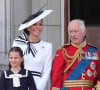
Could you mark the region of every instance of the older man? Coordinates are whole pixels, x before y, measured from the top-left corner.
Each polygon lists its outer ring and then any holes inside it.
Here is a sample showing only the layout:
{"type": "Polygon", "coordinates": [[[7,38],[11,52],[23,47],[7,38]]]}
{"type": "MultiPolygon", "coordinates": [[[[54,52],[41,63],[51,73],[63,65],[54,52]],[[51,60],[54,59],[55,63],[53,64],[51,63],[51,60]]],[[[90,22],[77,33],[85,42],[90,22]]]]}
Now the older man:
{"type": "Polygon", "coordinates": [[[62,47],[57,50],[56,55],[54,59],[52,67],[51,80],[51,90],[93,90],[96,86],[97,90],[100,90],[99,86],[100,74],[100,50],[99,50],[95,47],[88,44],[87,45],[86,38],[86,28],[83,20],[81,20],[75,19],[70,22],[68,26],[68,32],[70,39],[70,43],[62,46],[62,47]]]}

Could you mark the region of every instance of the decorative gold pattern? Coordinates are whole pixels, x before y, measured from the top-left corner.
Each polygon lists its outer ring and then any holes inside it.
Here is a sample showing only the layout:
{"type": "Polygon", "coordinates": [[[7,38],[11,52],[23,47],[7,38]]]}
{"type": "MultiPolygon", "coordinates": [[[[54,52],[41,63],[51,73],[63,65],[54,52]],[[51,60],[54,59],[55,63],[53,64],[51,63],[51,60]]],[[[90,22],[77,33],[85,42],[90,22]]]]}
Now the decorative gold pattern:
{"type": "Polygon", "coordinates": [[[92,75],[92,71],[91,70],[87,70],[87,74],[90,78],[92,75]]]}
{"type": "Polygon", "coordinates": [[[82,80],[85,80],[85,76],[84,78],[85,74],[83,71],[82,76],[82,80]]]}
{"type": "Polygon", "coordinates": [[[97,75],[96,69],[93,74],[94,75],[94,79],[97,75]]]}
{"type": "Polygon", "coordinates": [[[93,61],[90,66],[92,70],[94,70],[96,66],[93,61]]]}
{"type": "Polygon", "coordinates": [[[85,80],[71,80],[67,81],[64,81],[62,85],[64,86],[62,87],[93,87],[93,83],[94,85],[93,81],[85,80]]]}

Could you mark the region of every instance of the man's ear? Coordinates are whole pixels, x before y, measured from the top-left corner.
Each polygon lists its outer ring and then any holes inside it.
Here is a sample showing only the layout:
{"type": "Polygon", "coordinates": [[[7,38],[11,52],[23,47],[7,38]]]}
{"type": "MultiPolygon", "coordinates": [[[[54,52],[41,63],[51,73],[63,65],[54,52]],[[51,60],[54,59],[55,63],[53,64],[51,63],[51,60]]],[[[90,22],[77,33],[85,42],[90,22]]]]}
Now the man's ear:
{"type": "Polygon", "coordinates": [[[83,36],[86,36],[86,30],[85,31],[84,29],[83,36]]]}

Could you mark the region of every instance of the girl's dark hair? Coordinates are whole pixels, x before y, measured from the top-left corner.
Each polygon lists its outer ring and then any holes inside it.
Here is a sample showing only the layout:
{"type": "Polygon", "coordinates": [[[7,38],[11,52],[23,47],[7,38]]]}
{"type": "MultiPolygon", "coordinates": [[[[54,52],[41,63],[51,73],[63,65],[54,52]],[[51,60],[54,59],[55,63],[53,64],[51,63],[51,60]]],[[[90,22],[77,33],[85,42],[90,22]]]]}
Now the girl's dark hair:
{"type": "MultiPolygon", "coordinates": [[[[23,52],[20,47],[13,47],[9,50],[9,54],[8,55],[12,52],[18,52],[22,59],[23,57],[23,52]]],[[[24,61],[22,61],[21,64],[21,68],[24,68],[24,61]]],[[[11,67],[10,62],[9,64],[9,70],[11,67]]]]}

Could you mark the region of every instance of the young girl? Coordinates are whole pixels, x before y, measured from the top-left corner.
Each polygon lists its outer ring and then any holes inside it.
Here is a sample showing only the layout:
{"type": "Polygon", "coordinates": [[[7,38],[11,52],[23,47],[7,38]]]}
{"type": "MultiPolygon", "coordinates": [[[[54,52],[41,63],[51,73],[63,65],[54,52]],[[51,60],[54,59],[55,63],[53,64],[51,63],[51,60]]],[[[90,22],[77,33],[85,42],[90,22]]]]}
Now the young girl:
{"type": "Polygon", "coordinates": [[[9,70],[4,71],[2,75],[1,74],[0,83],[0,90],[36,90],[36,87],[32,76],[31,72],[25,69],[24,70],[23,61],[23,54],[22,50],[18,47],[14,47],[10,49],[9,54],[9,70]]]}

